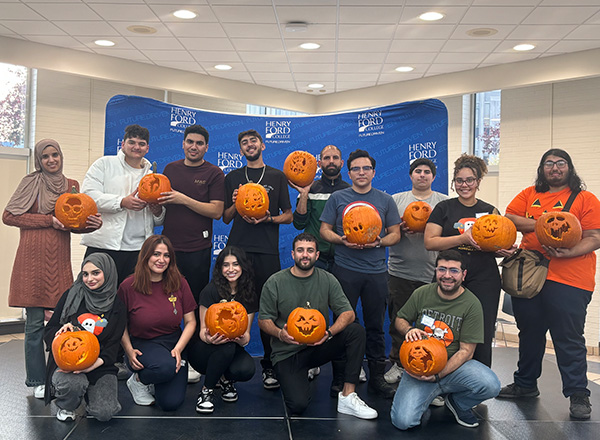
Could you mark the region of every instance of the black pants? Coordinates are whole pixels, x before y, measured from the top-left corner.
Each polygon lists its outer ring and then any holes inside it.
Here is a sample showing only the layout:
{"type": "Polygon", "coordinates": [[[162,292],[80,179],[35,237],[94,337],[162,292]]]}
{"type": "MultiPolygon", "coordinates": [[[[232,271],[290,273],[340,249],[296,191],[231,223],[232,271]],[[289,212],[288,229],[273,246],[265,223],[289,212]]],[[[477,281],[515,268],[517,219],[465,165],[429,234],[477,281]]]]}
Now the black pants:
{"type": "Polygon", "coordinates": [[[308,370],[325,364],[334,360],[345,360],[344,382],[358,384],[361,365],[365,349],[365,331],[360,324],[353,322],[346,327],[343,331],[336,335],[330,340],[318,346],[308,346],[296,354],[277,363],[275,369],[281,388],[287,408],[291,414],[301,414],[308,407],[311,398],[308,377],[308,370]]]}
{"type": "Polygon", "coordinates": [[[115,263],[118,275],[118,287],[128,276],[133,274],[136,266],[139,253],[139,251],[120,251],[104,249],[92,247],[87,247],[85,254],[85,258],[91,254],[96,253],[106,253],[112,258],[115,263]]]}
{"type": "Polygon", "coordinates": [[[200,250],[201,251],[190,252],[176,251],[176,257],[177,265],[180,271],[185,278],[189,285],[192,293],[196,302],[199,303],[199,299],[200,293],[209,282],[211,261],[211,248],[200,250]]]}

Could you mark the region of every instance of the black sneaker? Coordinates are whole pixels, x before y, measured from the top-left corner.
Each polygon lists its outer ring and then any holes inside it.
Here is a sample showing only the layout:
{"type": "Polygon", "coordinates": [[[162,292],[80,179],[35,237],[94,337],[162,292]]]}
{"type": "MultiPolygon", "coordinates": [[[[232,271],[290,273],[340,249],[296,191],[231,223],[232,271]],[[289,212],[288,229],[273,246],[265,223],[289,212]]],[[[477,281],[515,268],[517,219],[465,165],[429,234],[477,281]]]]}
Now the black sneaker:
{"type": "Polygon", "coordinates": [[[523,398],[536,397],[540,395],[540,393],[537,387],[531,388],[524,388],[514,383],[503,387],[502,387],[497,397],[502,398],[523,398]]]}
{"type": "Polygon", "coordinates": [[[221,394],[222,400],[226,402],[234,402],[238,400],[238,394],[234,386],[234,381],[229,381],[223,378],[221,378],[219,382],[219,387],[222,389],[221,394]]]}
{"type": "Polygon", "coordinates": [[[214,410],[214,398],[212,389],[203,388],[198,396],[196,407],[196,412],[201,413],[212,413],[214,410]]]}
{"type": "Polygon", "coordinates": [[[272,390],[277,389],[281,386],[280,385],[277,379],[273,370],[266,368],[268,369],[264,369],[262,374],[263,380],[263,385],[265,389],[272,390]]]}
{"type": "Polygon", "coordinates": [[[458,424],[465,427],[472,428],[479,426],[479,422],[477,418],[474,414],[471,408],[464,410],[460,410],[454,402],[453,399],[452,394],[448,394],[445,399],[445,403],[448,408],[453,414],[458,424]]]}
{"type": "Polygon", "coordinates": [[[579,419],[589,419],[591,415],[591,404],[589,400],[589,396],[581,391],[570,396],[570,409],[569,407],[571,417],[579,419]]]}

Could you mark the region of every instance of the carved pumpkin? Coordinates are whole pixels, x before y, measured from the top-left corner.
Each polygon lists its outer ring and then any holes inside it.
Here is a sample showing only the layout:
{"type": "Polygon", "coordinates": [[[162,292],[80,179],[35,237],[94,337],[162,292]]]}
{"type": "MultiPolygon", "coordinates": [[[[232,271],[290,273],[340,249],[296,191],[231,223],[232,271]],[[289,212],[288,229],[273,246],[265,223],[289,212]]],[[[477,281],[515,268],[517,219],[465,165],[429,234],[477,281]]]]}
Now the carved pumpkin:
{"type": "Polygon", "coordinates": [[[156,204],[161,196],[161,193],[172,191],[171,183],[167,176],[155,172],[157,165],[154,161],[152,165],[153,169],[153,172],[144,176],[140,181],[138,187],[138,197],[146,202],[156,204]]]}
{"type": "Polygon", "coordinates": [[[403,341],[399,354],[400,360],[403,367],[410,373],[416,376],[430,376],[439,373],[445,366],[447,362],[447,353],[444,342],[432,337],[426,338],[416,341],[403,341]]]}
{"type": "Polygon", "coordinates": [[[246,310],[242,304],[236,301],[224,301],[213,304],[206,310],[205,321],[211,335],[218,333],[229,339],[234,339],[244,334],[248,327],[248,315],[246,310]]]}
{"type": "Polygon", "coordinates": [[[254,183],[248,183],[241,186],[238,190],[236,201],[236,210],[241,215],[259,219],[265,216],[269,208],[269,199],[267,191],[262,185],[254,183]]]}
{"type": "Polygon", "coordinates": [[[67,331],[62,333],[55,337],[52,343],[52,353],[58,368],[64,371],[76,371],[83,370],[94,364],[98,357],[100,352],[100,348],[98,340],[94,334],[84,330],[79,331],[67,331]]]}
{"type": "Polygon", "coordinates": [[[307,307],[299,307],[293,310],[288,317],[287,324],[287,333],[294,338],[297,342],[305,344],[311,344],[317,342],[322,339],[326,332],[327,328],[327,322],[322,314],[319,310],[310,308],[310,304],[307,302],[307,307]]]}
{"type": "Polygon", "coordinates": [[[492,252],[502,249],[510,249],[515,242],[517,235],[517,231],[516,227],[512,221],[506,217],[495,214],[490,214],[481,217],[476,220],[472,227],[472,234],[473,238],[483,251],[492,252]]]}
{"type": "Polygon", "coordinates": [[[315,177],[317,170],[317,162],[315,157],[310,153],[303,151],[294,151],[288,155],[284,163],[283,171],[288,180],[300,187],[305,187],[311,184],[315,177]]]}
{"type": "Polygon", "coordinates": [[[414,232],[423,232],[425,228],[427,222],[432,210],[431,206],[427,203],[423,201],[416,201],[409,204],[406,208],[403,214],[402,219],[406,224],[409,229],[414,232]]]}
{"type": "Polygon", "coordinates": [[[381,232],[382,226],[382,220],[377,210],[374,206],[366,202],[361,201],[351,203],[344,208],[342,221],[343,231],[349,243],[366,244],[374,242],[381,232]]]}
{"type": "Polygon", "coordinates": [[[85,194],[77,192],[75,187],[72,187],[72,192],[65,193],[58,197],[55,206],[55,216],[66,228],[78,230],[87,228],[86,221],[88,216],[98,214],[97,205],[91,197],[85,194]]]}
{"type": "Polygon", "coordinates": [[[577,217],[570,212],[562,211],[548,212],[541,215],[536,221],[535,228],[535,232],[540,244],[555,248],[571,248],[577,244],[582,238],[582,227],[577,217]]]}

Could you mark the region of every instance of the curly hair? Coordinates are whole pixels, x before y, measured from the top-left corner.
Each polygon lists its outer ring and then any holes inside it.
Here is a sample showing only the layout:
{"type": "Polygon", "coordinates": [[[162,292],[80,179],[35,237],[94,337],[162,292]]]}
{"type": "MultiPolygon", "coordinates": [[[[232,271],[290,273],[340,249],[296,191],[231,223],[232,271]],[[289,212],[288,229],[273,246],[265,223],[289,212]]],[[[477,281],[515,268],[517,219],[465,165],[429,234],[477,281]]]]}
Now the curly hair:
{"type": "Polygon", "coordinates": [[[572,191],[586,190],[586,186],[579,176],[577,174],[570,155],[566,151],[557,148],[553,148],[544,153],[537,169],[537,177],[535,183],[535,190],[538,192],[547,192],[550,188],[544,174],[544,163],[549,155],[562,158],[567,162],[569,171],[568,181],[568,185],[572,191]]]}
{"type": "Polygon", "coordinates": [[[485,174],[487,174],[488,170],[487,166],[484,160],[476,156],[463,153],[454,163],[454,173],[453,175],[455,179],[460,170],[464,168],[468,168],[472,170],[478,180],[483,178],[485,174]]]}
{"type": "Polygon", "coordinates": [[[227,256],[232,256],[236,258],[242,271],[237,283],[237,289],[236,298],[241,300],[246,303],[251,303],[257,300],[255,291],[254,274],[253,268],[243,249],[235,246],[226,246],[219,254],[216,260],[212,275],[212,279],[220,296],[225,299],[229,299],[232,293],[230,284],[224,276],[222,272],[224,261],[227,256]]]}

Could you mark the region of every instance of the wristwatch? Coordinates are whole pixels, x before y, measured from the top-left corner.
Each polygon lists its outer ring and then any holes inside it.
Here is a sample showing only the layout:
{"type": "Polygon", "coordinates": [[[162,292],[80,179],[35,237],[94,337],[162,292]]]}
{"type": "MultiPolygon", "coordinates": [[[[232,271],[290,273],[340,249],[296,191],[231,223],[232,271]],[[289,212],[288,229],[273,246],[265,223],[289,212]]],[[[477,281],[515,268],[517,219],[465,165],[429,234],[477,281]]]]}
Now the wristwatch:
{"type": "Polygon", "coordinates": [[[329,329],[327,329],[326,332],[328,336],[327,340],[325,341],[328,341],[332,339],[333,337],[333,335],[329,329]]]}

